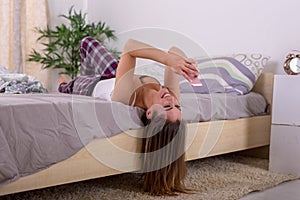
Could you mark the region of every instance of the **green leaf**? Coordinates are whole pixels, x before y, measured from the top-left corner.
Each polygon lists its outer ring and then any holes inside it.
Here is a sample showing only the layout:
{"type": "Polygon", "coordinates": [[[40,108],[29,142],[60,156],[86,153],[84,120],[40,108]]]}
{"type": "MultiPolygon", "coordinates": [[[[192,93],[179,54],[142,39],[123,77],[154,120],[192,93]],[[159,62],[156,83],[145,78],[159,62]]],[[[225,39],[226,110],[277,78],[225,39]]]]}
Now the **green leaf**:
{"type": "MultiPolygon", "coordinates": [[[[68,75],[73,78],[77,76],[81,66],[79,48],[80,42],[84,37],[89,36],[94,37],[102,42],[103,38],[110,40],[111,39],[116,40],[115,32],[107,26],[105,22],[100,21],[96,23],[86,23],[86,13],[78,12],[74,9],[74,6],[71,6],[67,14],[57,16],[67,20],[67,22],[55,27],[54,29],[47,27],[44,29],[36,26],[35,30],[39,35],[36,42],[40,42],[44,47],[40,52],[34,49],[31,52],[28,57],[28,61],[41,63],[43,69],[47,68],[60,69],[64,69],[63,73],[68,75]]],[[[120,53],[114,49],[110,49],[116,57],[119,57],[120,53]]]]}

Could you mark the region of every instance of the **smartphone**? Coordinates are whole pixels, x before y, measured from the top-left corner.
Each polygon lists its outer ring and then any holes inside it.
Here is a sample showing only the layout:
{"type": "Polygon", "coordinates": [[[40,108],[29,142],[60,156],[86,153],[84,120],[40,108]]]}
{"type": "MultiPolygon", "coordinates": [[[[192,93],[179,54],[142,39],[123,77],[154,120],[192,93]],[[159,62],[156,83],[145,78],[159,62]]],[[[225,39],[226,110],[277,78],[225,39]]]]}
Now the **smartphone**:
{"type": "Polygon", "coordinates": [[[190,83],[192,86],[202,86],[202,84],[200,80],[196,75],[196,77],[192,75],[189,75],[192,80],[190,83]]]}

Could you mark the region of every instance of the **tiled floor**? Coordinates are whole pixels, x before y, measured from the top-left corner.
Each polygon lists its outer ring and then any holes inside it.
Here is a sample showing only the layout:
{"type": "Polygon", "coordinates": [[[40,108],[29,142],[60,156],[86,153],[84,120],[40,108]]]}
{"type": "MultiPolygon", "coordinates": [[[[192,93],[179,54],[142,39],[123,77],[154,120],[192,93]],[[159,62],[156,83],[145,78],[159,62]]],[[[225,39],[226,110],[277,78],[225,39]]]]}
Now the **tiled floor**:
{"type": "Polygon", "coordinates": [[[261,192],[257,192],[251,193],[240,199],[241,200],[299,200],[300,198],[300,180],[294,180],[296,181],[291,181],[283,183],[273,188],[265,190],[261,192]]]}

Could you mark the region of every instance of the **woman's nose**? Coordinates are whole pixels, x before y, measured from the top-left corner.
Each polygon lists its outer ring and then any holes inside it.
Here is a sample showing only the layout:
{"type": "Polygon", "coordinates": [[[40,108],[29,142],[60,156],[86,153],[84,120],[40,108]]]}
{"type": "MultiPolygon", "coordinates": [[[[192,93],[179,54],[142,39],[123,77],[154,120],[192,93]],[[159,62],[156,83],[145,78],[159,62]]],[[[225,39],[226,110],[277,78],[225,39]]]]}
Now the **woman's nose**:
{"type": "Polygon", "coordinates": [[[168,101],[171,105],[173,108],[175,105],[175,100],[173,96],[169,96],[167,99],[168,101]]]}

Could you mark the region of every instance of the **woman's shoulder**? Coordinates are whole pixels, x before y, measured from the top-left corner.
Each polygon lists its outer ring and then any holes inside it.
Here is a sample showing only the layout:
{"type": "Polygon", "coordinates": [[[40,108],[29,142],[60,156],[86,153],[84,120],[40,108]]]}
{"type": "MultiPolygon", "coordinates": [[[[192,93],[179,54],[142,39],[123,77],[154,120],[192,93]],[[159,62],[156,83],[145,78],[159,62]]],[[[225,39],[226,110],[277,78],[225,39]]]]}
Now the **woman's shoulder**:
{"type": "Polygon", "coordinates": [[[135,75],[130,79],[123,79],[121,80],[116,84],[115,85],[112,96],[112,100],[115,101],[121,102],[125,104],[130,105],[130,101],[131,97],[135,94],[136,90],[144,85],[152,83],[159,84],[158,80],[153,77],[149,76],[139,75],[135,75]]]}

